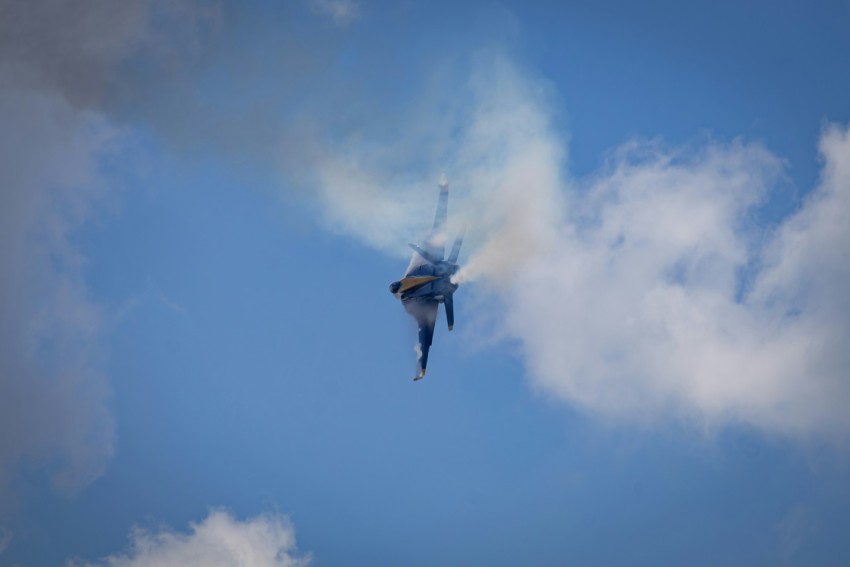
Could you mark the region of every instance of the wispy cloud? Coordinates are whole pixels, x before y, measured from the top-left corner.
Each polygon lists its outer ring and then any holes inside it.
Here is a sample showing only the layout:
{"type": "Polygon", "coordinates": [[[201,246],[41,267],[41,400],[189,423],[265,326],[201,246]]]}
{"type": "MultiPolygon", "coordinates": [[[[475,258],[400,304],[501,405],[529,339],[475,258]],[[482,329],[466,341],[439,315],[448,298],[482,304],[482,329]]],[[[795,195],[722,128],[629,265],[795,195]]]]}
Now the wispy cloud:
{"type": "Polygon", "coordinates": [[[336,24],[340,26],[344,26],[350,24],[358,16],[359,10],[359,3],[353,0],[309,0],[311,6],[317,11],[328,17],[336,24]]]}
{"type": "Polygon", "coordinates": [[[0,554],[2,554],[12,541],[13,537],[13,533],[9,530],[0,525],[0,554]]]}
{"type": "Polygon", "coordinates": [[[812,510],[800,505],[791,508],[778,523],[776,527],[779,537],[780,556],[784,562],[789,562],[800,549],[818,530],[818,524],[816,516],[812,510]]]}
{"type": "Polygon", "coordinates": [[[210,567],[240,565],[249,565],[253,567],[302,567],[310,564],[311,556],[297,553],[294,527],[286,517],[278,514],[267,514],[241,521],[222,510],[212,510],[202,522],[190,524],[188,533],[177,532],[167,528],[154,532],[138,528],[130,534],[130,546],[127,551],[106,557],[93,563],[77,561],[69,561],[69,567],[210,567]]]}

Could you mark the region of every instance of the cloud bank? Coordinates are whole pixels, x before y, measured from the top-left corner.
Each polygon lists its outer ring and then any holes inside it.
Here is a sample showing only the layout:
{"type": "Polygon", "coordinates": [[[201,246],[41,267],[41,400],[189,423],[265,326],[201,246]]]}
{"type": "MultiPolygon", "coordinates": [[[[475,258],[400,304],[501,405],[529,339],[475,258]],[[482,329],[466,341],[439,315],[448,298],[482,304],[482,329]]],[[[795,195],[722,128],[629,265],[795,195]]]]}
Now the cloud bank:
{"type": "Polygon", "coordinates": [[[0,301],[0,495],[6,489],[22,461],[36,469],[49,468],[55,489],[72,493],[101,474],[113,450],[114,428],[108,407],[109,387],[104,371],[104,353],[101,343],[106,315],[90,297],[84,275],[86,259],[74,242],[74,234],[96,216],[98,205],[115,189],[101,167],[125,140],[125,133],[113,124],[99,103],[120,62],[142,49],[156,49],[155,57],[168,57],[170,44],[157,30],[165,24],[195,19],[192,4],[137,0],[117,4],[100,0],[87,0],[81,3],[0,1],[0,117],[4,126],[0,138],[0,301]]]}
{"type": "MultiPolygon", "coordinates": [[[[845,435],[850,429],[850,384],[847,343],[850,338],[850,301],[847,297],[850,244],[850,142],[846,128],[835,125],[825,128],[820,144],[823,166],[822,178],[795,214],[770,227],[755,222],[757,209],[784,180],[784,162],[758,143],[709,141],[694,147],[670,148],[657,141],[631,140],[610,154],[599,171],[579,180],[569,177],[565,136],[554,128],[551,90],[543,83],[530,78],[503,56],[478,59],[452,111],[428,117],[446,125],[447,142],[441,152],[404,154],[405,142],[338,145],[313,164],[318,174],[317,188],[328,224],[381,250],[397,252],[430,217],[434,190],[427,184],[444,168],[453,182],[452,216],[469,226],[471,249],[461,278],[478,283],[477,292],[499,306],[498,335],[517,344],[534,388],[594,414],[631,423],[680,418],[710,428],[732,423],[744,423],[787,435],[845,435]],[[428,176],[415,181],[409,174],[428,176]]],[[[418,122],[399,126],[400,133],[416,132],[418,122]]]]}
{"type": "Polygon", "coordinates": [[[166,528],[155,532],[136,528],[131,534],[129,550],[105,558],[94,563],[70,562],[69,567],[235,567],[241,566],[264,567],[304,567],[311,562],[310,556],[297,554],[294,528],[285,516],[274,514],[267,514],[241,521],[222,510],[212,510],[202,522],[190,524],[189,533],[180,533],[166,528]]]}
{"type": "Polygon", "coordinates": [[[108,390],[101,368],[99,338],[103,317],[99,307],[89,300],[82,273],[85,260],[70,242],[71,233],[91,217],[92,206],[107,188],[98,170],[97,157],[116,133],[94,113],[76,110],[58,95],[35,92],[4,90],[0,96],[0,112],[7,127],[0,139],[0,183],[4,187],[0,212],[0,261],[5,271],[0,286],[0,354],[0,489],[7,484],[17,462],[23,457],[38,465],[50,464],[54,471],[53,481],[60,489],[73,490],[98,476],[113,448],[112,422],[106,409],[108,390]]]}
{"type": "Polygon", "coordinates": [[[52,69],[44,68],[39,49],[51,50],[51,46],[38,44],[32,35],[29,43],[15,40],[18,23],[33,25],[41,20],[22,6],[5,4],[1,35],[6,43],[0,63],[0,113],[5,127],[0,135],[0,232],[0,261],[5,275],[0,282],[0,426],[0,489],[5,488],[22,458],[37,466],[51,466],[55,486],[71,492],[99,475],[112,451],[113,427],[106,405],[108,387],[101,368],[98,342],[103,313],[88,297],[82,271],[85,260],[70,240],[73,232],[91,218],[93,205],[108,191],[97,161],[118,134],[98,112],[77,105],[92,94],[80,85],[65,84],[65,74],[71,78],[78,69],[84,75],[100,73],[100,52],[52,69]]]}

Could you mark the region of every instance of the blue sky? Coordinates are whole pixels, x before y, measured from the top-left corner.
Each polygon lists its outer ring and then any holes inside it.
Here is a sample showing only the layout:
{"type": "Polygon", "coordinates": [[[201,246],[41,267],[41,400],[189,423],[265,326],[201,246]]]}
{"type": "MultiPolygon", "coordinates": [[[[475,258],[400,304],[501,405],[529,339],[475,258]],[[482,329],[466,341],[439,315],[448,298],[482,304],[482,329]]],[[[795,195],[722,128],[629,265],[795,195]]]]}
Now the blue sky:
{"type": "Polygon", "coordinates": [[[785,3],[765,2],[391,3],[339,0],[246,3],[138,0],[117,5],[91,0],[71,6],[0,4],[0,237],[4,276],[0,289],[0,564],[5,565],[672,565],[843,565],[850,561],[850,417],[848,262],[850,197],[850,6],[845,2],[785,3]],[[414,384],[414,325],[386,288],[407,266],[407,243],[424,237],[436,203],[436,181],[444,171],[452,186],[449,230],[468,229],[454,332],[438,323],[426,380],[414,384]]]}

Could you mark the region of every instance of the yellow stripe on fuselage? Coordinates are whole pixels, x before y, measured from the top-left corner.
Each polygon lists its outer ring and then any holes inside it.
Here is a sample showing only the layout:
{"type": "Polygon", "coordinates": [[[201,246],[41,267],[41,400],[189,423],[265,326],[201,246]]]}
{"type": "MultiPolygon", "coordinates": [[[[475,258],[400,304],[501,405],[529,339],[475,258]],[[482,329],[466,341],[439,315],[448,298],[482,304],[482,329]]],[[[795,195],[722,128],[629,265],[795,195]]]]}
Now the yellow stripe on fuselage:
{"type": "Polygon", "coordinates": [[[401,279],[401,287],[399,288],[399,292],[404,292],[420,286],[432,281],[439,279],[439,277],[435,276],[412,276],[401,279]]]}

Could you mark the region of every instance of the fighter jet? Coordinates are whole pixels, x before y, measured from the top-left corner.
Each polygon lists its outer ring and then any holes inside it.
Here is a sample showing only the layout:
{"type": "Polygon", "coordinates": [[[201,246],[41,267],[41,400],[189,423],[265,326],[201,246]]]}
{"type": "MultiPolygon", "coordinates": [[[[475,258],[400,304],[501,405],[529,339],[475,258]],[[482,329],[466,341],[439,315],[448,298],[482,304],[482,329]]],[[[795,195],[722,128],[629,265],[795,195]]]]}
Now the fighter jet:
{"type": "Polygon", "coordinates": [[[391,293],[400,299],[406,311],[414,317],[418,325],[419,341],[416,347],[417,359],[417,371],[414,381],[420,380],[425,376],[428,357],[437,317],[439,304],[444,304],[449,331],[453,330],[454,322],[453,295],[458,288],[458,284],[452,282],[452,277],[459,269],[457,262],[464,235],[457,236],[448,257],[444,259],[445,241],[443,230],[447,216],[448,184],[444,176],[439,183],[439,199],[433,227],[429,237],[420,245],[408,244],[414,251],[409,267],[401,280],[393,282],[389,287],[391,293]]]}

